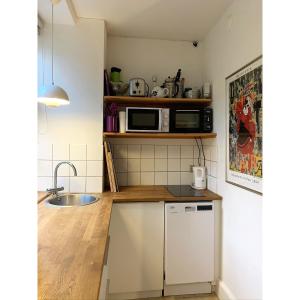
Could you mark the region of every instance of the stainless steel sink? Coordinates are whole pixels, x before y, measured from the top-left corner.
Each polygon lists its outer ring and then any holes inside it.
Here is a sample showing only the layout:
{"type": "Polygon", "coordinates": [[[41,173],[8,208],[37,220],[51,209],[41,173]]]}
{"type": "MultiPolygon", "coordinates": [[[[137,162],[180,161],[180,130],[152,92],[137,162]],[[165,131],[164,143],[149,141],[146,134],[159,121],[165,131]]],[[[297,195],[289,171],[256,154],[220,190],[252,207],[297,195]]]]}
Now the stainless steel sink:
{"type": "Polygon", "coordinates": [[[62,194],[64,195],[59,195],[53,198],[51,198],[47,200],[47,204],[57,206],[63,207],[80,206],[88,205],[96,202],[99,200],[99,196],[98,198],[94,196],[86,194],[62,194]]]}

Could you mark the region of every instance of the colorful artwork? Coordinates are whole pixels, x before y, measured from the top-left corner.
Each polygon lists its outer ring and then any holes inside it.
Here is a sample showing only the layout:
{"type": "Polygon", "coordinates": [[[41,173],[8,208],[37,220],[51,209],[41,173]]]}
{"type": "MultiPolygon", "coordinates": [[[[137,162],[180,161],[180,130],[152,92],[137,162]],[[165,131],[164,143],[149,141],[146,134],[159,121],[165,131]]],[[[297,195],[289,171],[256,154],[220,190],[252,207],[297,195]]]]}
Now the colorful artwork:
{"type": "Polygon", "coordinates": [[[262,149],[262,95],[263,91],[262,70],[262,59],[260,58],[227,78],[227,114],[228,118],[227,135],[227,163],[226,178],[228,182],[259,192],[262,190],[262,179],[263,175],[262,160],[263,156],[262,149]]]}

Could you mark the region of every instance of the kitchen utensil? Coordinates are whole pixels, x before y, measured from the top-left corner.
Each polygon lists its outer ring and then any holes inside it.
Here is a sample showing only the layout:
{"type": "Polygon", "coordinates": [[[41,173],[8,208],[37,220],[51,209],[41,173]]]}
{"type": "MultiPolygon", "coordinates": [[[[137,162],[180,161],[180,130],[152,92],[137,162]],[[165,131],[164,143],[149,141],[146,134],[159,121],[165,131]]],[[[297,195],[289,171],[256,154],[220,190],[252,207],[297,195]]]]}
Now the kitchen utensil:
{"type": "Polygon", "coordinates": [[[151,95],[153,97],[167,97],[169,95],[169,91],[168,88],[163,88],[159,86],[155,86],[152,90],[151,95]]]}
{"type": "Polygon", "coordinates": [[[117,120],[116,116],[108,115],[106,117],[106,132],[116,132],[117,126],[117,120]]]}
{"type": "Polygon", "coordinates": [[[126,131],[126,115],[125,111],[120,111],[119,114],[119,132],[121,133],[125,133],[126,131]]]}
{"type": "Polygon", "coordinates": [[[115,82],[111,81],[110,83],[112,88],[112,94],[118,96],[124,95],[126,93],[129,86],[129,84],[127,83],[119,82],[115,82]]]}
{"type": "Polygon", "coordinates": [[[197,87],[193,87],[192,90],[192,98],[196,99],[200,97],[200,89],[197,87]]]}
{"type": "Polygon", "coordinates": [[[192,88],[185,88],[184,93],[184,97],[187,98],[192,98],[193,94],[192,93],[192,88]]]}
{"type": "Polygon", "coordinates": [[[176,96],[176,98],[180,98],[184,97],[184,78],[181,78],[181,79],[178,84],[178,92],[176,96]]]}
{"type": "Polygon", "coordinates": [[[206,175],[207,177],[206,167],[200,166],[194,166],[193,169],[193,181],[192,188],[197,189],[206,189],[206,175]]]}
{"type": "Polygon", "coordinates": [[[177,84],[175,84],[175,78],[172,77],[171,79],[170,75],[165,81],[163,85],[166,89],[167,88],[169,92],[168,95],[169,98],[175,98],[178,93],[178,88],[179,88],[177,84]]]}
{"type": "Polygon", "coordinates": [[[204,98],[209,98],[211,95],[211,88],[210,83],[206,83],[208,82],[204,83],[203,87],[202,90],[203,88],[203,93],[202,93],[204,98]]]}
{"type": "Polygon", "coordinates": [[[111,81],[114,82],[119,82],[121,81],[120,76],[121,69],[116,67],[112,67],[111,70],[111,75],[110,73],[111,79],[111,81]]]}

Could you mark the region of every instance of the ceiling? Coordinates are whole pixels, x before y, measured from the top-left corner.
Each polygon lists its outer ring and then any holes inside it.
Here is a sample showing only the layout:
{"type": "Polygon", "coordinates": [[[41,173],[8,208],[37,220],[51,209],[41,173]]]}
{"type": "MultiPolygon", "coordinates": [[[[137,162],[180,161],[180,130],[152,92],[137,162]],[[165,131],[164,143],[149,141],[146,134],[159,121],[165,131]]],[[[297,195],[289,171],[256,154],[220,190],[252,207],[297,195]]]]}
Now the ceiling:
{"type": "MultiPolygon", "coordinates": [[[[94,18],[106,20],[109,35],[129,37],[152,38],[174,40],[201,40],[209,30],[217,21],[227,7],[231,4],[233,0],[63,0],[58,4],[54,6],[54,23],[61,24],[76,24],[76,15],[80,18],[94,18]]],[[[51,22],[51,0],[38,0],[38,11],[41,18],[46,22],[51,22]]]]}

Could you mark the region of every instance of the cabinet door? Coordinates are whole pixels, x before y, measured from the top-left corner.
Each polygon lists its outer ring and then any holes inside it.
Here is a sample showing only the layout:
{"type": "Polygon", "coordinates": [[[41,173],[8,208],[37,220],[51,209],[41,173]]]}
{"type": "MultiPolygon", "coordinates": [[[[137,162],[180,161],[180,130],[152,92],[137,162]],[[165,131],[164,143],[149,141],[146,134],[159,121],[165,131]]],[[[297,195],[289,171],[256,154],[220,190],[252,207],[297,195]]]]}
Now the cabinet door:
{"type": "Polygon", "coordinates": [[[118,203],[113,205],[112,216],[110,226],[110,236],[111,238],[109,256],[109,276],[110,282],[109,293],[124,293],[150,291],[159,290],[163,290],[163,271],[164,227],[164,202],[152,202],[150,203],[118,203]]]}

